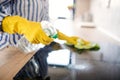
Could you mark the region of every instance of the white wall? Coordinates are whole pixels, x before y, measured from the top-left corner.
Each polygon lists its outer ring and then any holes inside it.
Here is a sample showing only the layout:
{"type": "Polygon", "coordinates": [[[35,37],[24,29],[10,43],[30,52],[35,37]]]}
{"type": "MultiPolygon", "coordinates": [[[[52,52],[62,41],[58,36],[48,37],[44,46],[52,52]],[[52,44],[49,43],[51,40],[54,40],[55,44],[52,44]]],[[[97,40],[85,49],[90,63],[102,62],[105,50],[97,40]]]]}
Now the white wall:
{"type": "Polygon", "coordinates": [[[95,21],[96,26],[111,36],[115,38],[120,41],[120,0],[111,0],[111,2],[110,6],[107,5],[107,1],[109,0],[91,0],[91,11],[93,15],[94,23],[95,21]]]}
{"type": "Polygon", "coordinates": [[[76,9],[75,13],[76,11],[75,15],[75,19],[81,21],[81,18],[82,20],[85,14],[89,14],[90,4],[90,0],[76,0],[76,6],[75,4],[76,9]]]}

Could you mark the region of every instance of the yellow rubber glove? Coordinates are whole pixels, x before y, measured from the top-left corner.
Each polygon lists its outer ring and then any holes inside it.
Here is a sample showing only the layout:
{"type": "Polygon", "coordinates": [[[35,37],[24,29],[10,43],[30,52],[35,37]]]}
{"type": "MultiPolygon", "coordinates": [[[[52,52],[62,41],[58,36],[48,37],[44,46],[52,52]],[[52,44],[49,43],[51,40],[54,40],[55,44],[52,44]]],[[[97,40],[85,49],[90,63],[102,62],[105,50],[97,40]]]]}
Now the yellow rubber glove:
{"type": "Polygon", "coordinates": [[[8,16],[4,18],[2,22],[2,28],[4,32],[6,32],[10,34],[19,33],[19,34],[23,34],[25,29],[28,28],[29,24],[27,20],[24,18],[17,16],[8,16]]]}
{"type": "Polygon", "coordinates": [[[27,40],[31,42],[32,43],[37,44],[42,43],[46,45],[51,43],[53,40],[52,38],[48,37],[41,27],[41,24],[39,22],[35,22],[29,21],[26,19],[19,16],[8,16],[4,18],[2,22],[2,27],[3,31],[8,33],[11,34],[18,33],[19,34],[23,34],[27,40]]]}
{"type": "Polygon", "coordinates": [[[31,27],[26,30],[24,36],[25,34],[25,36],[28,40],[29,41],[32,43],[37,44],[42,43],[46,45],[51,43],[53,40],[52,38],[48,37],[41,27],[41,24],[38,22],[39,23],[35,22],[29,22],[29,23],[31,27]]]}
{"type": "Polygon", "coordinates": [[[60,40],[64,40],[68,42],[67,43],[74,45],[78,44],[77,43],[77,39],[79,38],[74,36],[70,37],[68,36],[59,31],[57,31],[58,35],[58,37],[60,40]]]}

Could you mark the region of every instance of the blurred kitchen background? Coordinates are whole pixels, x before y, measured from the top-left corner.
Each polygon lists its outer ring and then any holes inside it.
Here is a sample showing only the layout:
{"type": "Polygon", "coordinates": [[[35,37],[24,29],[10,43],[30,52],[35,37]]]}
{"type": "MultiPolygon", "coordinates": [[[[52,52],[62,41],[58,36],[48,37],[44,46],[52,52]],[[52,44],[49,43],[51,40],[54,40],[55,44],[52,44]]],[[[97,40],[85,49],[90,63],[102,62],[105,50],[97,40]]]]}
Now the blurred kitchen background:
{"type": "MultiPolygon", "coordinates": [[[[54,26],[55,27],[63,32],[68,35],[74,35],[92,42],[100,43],[105,44],[107,43],[108,44],[120,45],[120,32],[119,34],[120,28],[120,0],[49,0],[49,13],[50,19],[54,26]]],[[[71,61],[74,66],[72,66],[72,70],[70,67],[69,69],[58,67],[50,67],[49,69],[49,73],[52,79],[53,80],[98,80],[120,80],[119,73],[120,75],[120,62],[116,63],[118,64],[112,62],[108,63],[100,60],[95,60],[99,58],[103,59],[102,58],[106,59],[107,55],[108,57],[108,61],[111,59],[113,59],[117,60],[118,58],[119,57],[114,58],[112,57],[110,58],[110,56],[112,56],[116,54],[116,53],[119,54],[120,50],[119,52],[118,47],[116,51],[116,49],[110,50],[112,49],[111,46],[107,45],[106,48],[108,52],[101,52],[100,50],[100,54],[89,53],[77,54],[72,54],[72,61],[71,61]],[[92,65],[92,70],[90,66],[90,65],[92,65]],[[106,56],[105,58],[105,54],[107,54],[106,56]],[[113,66],[116,65],[118,66],[113,66]]],[[[59,60],[64,59],[63,57],[64,55],[60,57],[59,60]]]]}

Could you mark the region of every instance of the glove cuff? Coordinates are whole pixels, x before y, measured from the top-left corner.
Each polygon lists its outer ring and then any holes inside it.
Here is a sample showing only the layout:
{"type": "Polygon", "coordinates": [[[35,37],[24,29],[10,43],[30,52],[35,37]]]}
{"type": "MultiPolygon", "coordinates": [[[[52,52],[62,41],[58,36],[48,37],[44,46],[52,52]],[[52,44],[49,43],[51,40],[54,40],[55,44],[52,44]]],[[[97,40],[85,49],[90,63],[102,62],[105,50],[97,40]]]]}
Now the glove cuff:
{"type": "Polygon", "coordinates": [[[44,31],[49,37],[54,38],[58,38],[57,30],[56,30],[50,22],[46,21],[42,21],[41,24],[42,27],[44,31]]]}

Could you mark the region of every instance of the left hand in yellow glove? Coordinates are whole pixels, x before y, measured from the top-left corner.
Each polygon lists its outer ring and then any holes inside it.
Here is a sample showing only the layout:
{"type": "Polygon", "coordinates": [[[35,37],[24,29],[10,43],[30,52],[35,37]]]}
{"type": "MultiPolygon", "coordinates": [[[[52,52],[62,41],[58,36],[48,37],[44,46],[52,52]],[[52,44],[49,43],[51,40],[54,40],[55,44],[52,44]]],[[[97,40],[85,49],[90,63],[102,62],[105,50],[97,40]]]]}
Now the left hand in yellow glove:
{"type": "Polygon", "coordinates": [[[40,23],[39,22],[35,22],[29,21],[26,19],[19,16],[8,16],[4,18],[2,22],[2,27],[3,31],[8,33],[11,34],[18,33],[19,34],[23,34],[28,41],[32,43],[37,44],[41,43],[46,45],[51,43],[53,40],[53,39],[46,35],[46,34],[43,30],[40,23]]]}

